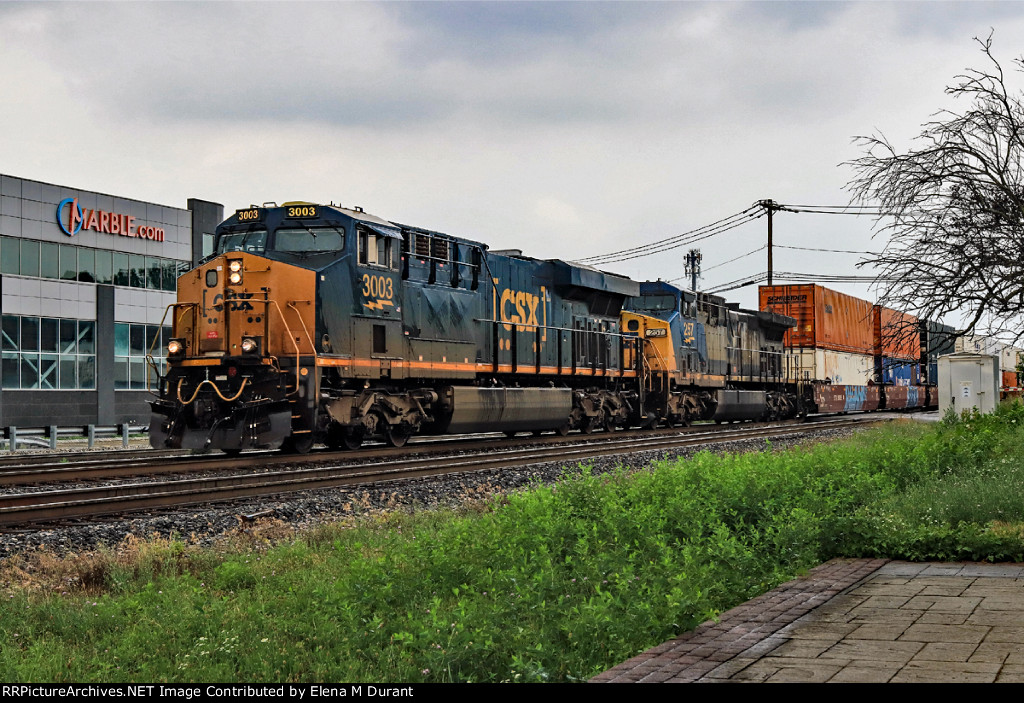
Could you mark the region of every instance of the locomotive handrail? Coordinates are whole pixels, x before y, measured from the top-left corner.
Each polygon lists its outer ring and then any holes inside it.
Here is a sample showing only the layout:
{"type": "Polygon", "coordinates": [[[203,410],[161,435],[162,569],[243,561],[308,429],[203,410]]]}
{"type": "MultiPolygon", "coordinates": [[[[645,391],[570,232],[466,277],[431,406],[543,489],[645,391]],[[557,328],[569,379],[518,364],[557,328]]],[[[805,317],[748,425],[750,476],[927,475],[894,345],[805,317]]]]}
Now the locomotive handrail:
{"type": "Polygon", "coordinates": [[[538,328],[548,330],[575,332],[588,332],[601,335],[606,335],[610,337],[629,338],[636,338],[636,334],[607,331],[593,330],[581,330],[569,327],[559,327],[551,325],[547,325],[518,322],[514,322],[484,318],[474,318],[473,322],[493,323],[514,326],[522,328],[538,328]]]}
{"type": "MultiPolygon", "coordinates": [[[[620,343],[620,353],[624,343],[628,340],[637,340],[636,334],[628,333],[614,332],[607,330],[582,330],[576,328],[508,321],[485,318],[474,318],[473,322],[489,323],[494,325],[494,338],[492,342],[494,349],[494,373],[498,373],[498,348],[497,339],[499,325],[508,325],[514,335],[519,329],[534,330],[539,337],[540,330],[550,330],[558,332],[569,332],[572,336],[581,333],[602,336],[607,340],[618,339],[620,343]]],[[[558,351],[558,374],[562,375],[561,348],[562,337],[560,333],[557,337],[558,351]]],[[[517,345],[511,347],[513,373],[518,372],[517,345]]],[[[620,361],[618,373],[619,377],[623,377],[626,372],[624,356],[620,361]]],[[[597,366],[599,362],[598,355],[591,359],[590,367],[596,376],[597,366]]],[[[576,359],[574,346],[572,358],[572,372],[576,373],[576,359]]],[[[608,359],[604,360],[602,368],[604,375],[608,376],[608,359]]],[[[539,374],[540,360],[539,345],[535,360],[539,374]]],[[[638,348],[636,352],[642,356],[642,350],[638,348]]]]}
{"type": "MultiPolygon", "coordinates": [[[[287,397],[298,393],[301,379],[300,375],[301,359],[301,353],[283,313],[277,301],[265,297],[264,302],[273,304],[282,320],[282,323],[288,333],[289,341],[295,349],[296,357],[295,371],[296,377],[295,390],[285,395],[287,397]]],[[[297,308],[295,313],[298,315],[297,308]]],[[[301,315],[299,317],[301,323],[301,315]]],[[[289,303],[290,307],[293,304],[289,303]]]]}
{"type": "MultiPolygon", "coordinates": [[[[296,385],[295,390],[285,395],[291,396],[298,392],[299,385],[301,378],[300,374],[301,366],[301,351],[295,340],[295,337],[278,302],[275,300],[267,298],[260,299],[255,297],[247,300],[250,304],[255,303],[262,303],[268,306],[273,305],[277,312],[288,335],[289,340],[295,351],[296,359],[296,385]]],[[[179,322],[189,309],[194,309],[198,308],[198,303],[194,302],[175,302],[167,306],[160,323],[162,327],[168,311],[172,308],[182,307],[182,313],[175,322],[179,322]]],[[[315,350],[315,347],[303,320],[294,303],[297,301],[293,301],[288,304],[296,313],[302,326],[304,334],[311,348],[315,350]]],[[[238,398],[241,392],[233,397],[229,399],[224,396],[217,389],[217,393],[225,402],[229,402],[238,398]]],[[[157,368],[151,354],[147,356],[147,364],[155,369],[157,368]]],[[[192,348],[196,348],[195,342],[196,328],[193,326],[191,338],[192,348]]],[[[147,391],[156,394],[150,387],[150,377],[147,369],[147,391]]],[[[242,384],[244,389],[245,383],[242,384]]],[[[159,372],[157,374],[159,378],[159,372]]]]}
{"type": "MultiPolygon", "coordinates": [[[[310,302],[308,301],[290,301],[287,306],[295,311],[307,340],[315,354],[315,345],[302,317],[295,304],[298,302],[310,302]]],[[[298,356],[298,345],[295,343],[296,350],[298,356]]]]}
{"type": "MultiPolygon", "coordinates": [[[[158,379],[162,377],[152,355],[154,349],[157,341],[155,337],[145,358],[147,367],[146,382],[146,391],[153,395],[159,397],[159,393],[151,389],[149,369],[154,371],[158,379]]],[[[198,303],[192,302],[175,302],[166,306],[159,325],[162,330],[163,324],[170,309],[180,306],[185,309],[198,307],[198,303]]],[[[179,317],[173,322],[172,331],[185,314],[184,310],[179,317]]],[[[196,333],[193,327],[193,336],[196,333]]]]}
{"type": "Polygon", "coordinates": [[[638,339],[642,339],[645,345],[649,345],[654,351],[655,355],[661,363],[667,372],[669,371],[667,362],[662,356],[656,345],[655,346],[651,340],[645,338],[637,337],[638,339]]]}

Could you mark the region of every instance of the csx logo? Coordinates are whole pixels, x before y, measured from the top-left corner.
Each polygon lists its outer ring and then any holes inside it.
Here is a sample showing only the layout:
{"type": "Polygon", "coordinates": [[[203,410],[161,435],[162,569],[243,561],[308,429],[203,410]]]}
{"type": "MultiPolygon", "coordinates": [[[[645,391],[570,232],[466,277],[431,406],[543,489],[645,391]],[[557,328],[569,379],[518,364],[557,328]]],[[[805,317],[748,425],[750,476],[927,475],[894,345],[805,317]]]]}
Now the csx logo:
{"type": "Polygon", "coordinates": [[[218,293],[213,300],[213,310],[220,312],[223,310],[226,303],[228,312],[239,311],[251,311],[255,308],[247,301],[253,297],[253,293],[237,293],[233,291],[228,291],[226,297],[218,293]]]}
{"type": "MultiPolygon", "coordinates": [[[[502,292],[500,299],[498,315],[502,322],[532,325],[539,325],[537,313],[541,297],[527,292],[507,289],[502,292]]],[[[511,324],[505,324],[504,328],[511,331],[511,324]]]]}
{"type": "Polygon", "coordinates": [[[503,323],[503,328],[507,331],[512,331],[512,324],[516,324],[521,332],[524,326],[532,326],[541,327],[542,340],[546,340],[546,310],[545,306],[546,296],[545,286],[541,286],[539,295],[524,291],[518,291],[511,289],[505,289],[499,294],[497,288],[498,280],[494,279],[495,286],[494,297],[494,319],[503,323]]]}

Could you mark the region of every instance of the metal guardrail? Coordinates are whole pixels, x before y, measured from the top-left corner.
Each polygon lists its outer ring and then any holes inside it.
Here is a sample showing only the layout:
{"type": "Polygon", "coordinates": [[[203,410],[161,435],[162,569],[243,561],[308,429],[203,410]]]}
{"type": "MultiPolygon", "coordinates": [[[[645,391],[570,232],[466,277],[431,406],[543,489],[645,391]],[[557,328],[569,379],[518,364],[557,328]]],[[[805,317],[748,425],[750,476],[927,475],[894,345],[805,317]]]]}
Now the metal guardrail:
{"type": "Polygon", "coordinates": [[[96,438],[121,436],[123,449],[129,447],[129,434],[148,433],[148,425],[123,424],[104,426],[91,425],[81,426],[61,427],[54,425],[38,428],[29,428],[10,426],[3,429],[3,437],[7,442],[9,451],[16,451],[23,445],[53,449],[57,449],[57,437],[74,439],[81,438],[87,440],[89,449],[95,447],[96,438]]]}

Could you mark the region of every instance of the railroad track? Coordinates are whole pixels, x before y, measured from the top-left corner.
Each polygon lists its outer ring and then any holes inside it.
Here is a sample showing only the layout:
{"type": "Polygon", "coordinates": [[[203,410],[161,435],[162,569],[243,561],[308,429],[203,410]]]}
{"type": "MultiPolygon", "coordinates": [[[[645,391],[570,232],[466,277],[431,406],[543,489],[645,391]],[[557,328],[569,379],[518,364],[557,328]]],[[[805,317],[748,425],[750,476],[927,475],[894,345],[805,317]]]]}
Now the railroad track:
{"type": "Polygon", "coordinates": [[[286,470],[268,470],[228,475],[171,479],[111,485],[12,493],[0,496],[0,528],[22,528],[29,524],[50,523],[63,520],[208,504],[327,488],[340,487],[553,462],[574,463],[594,458],[643,452],[662,451],[741,440],[778,438],[820,430],[864,426],[866,420],[858,418],[840,418],[802,424],[747,425],[695,431],[644,435],[640,446],[634,433],[613,433],[603,440],[569,445],[561,444],[495,450],[493,442],[475,454],[436,456],[390,456],[359,463],[329,464],[286,470]]]}
{"type": "MultiPolygon", "coordinates": [[[[117,479],[164,474],[222,471],[335,462],[350,463],[389,457],[406,457],[456,451],[461,452],[486,451],[520,446],[557,445],[633,440],[647,443],[662,433],[674,436],[680,433],[711,433],[731,430],[735,426],[706,424],[685,428],[620,431],[590,435],[576,434],[566,437],[551,434],[510,439],[497,434],[417,438],[403,448],[369,445],[359,450],[332,451],[325,449],[301,456],[270,451],[249,451],[238,457],[229,457],[220,453],[196,454],[183,450],[122,450],[75,453],[48,453],[0,456],[0,488],[117,479]]],[[[835,419],[828,417],[770,423],[743,423],[744,429],[791,424],[806,427],[835,419]]],[[[864,421],[866,416],[854,416],[864,421]]]]}

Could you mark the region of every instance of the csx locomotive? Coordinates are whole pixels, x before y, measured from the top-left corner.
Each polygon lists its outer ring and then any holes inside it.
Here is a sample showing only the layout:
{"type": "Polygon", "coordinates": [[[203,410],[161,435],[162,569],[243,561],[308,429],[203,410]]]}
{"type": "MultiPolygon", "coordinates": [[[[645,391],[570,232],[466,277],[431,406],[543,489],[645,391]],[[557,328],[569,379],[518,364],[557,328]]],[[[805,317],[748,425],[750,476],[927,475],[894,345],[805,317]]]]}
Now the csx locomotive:
{"type": "Polygon", "coordinates": [[[303,453],[315,443],[352,448],[373,437],[401,447],[411,435],[496,431],[507,433],[607,429],[709,419],[726,420],[792,416],[796,411],[794,395],[782,384],[782,337],[794,320],[776,313],[742,311],[718,297],[684,291],[662,282],[642,283],[567,261],[530,259],[517,251],[490,251],[484,244],[421,228],[392,223],[355,208],[301,202],[241,209],[217,228],[214,254],[178,279],[178,301],[169,308],[173,326],[166,374],[158,377],[150,433],[153,447],[216,448],[232,454],[247,448],[280,448],[303,453]]]}

